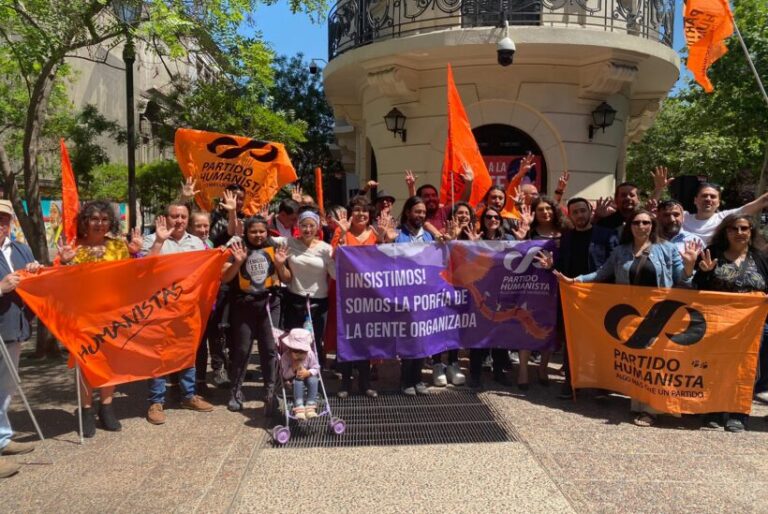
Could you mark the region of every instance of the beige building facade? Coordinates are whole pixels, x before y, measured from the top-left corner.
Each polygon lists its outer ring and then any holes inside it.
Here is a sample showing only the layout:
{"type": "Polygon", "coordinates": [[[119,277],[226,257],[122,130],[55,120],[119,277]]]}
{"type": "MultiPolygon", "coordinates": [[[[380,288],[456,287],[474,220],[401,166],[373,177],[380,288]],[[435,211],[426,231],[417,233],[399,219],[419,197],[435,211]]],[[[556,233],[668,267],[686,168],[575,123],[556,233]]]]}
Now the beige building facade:
{"type": "Polygon", "coordinates": [[[363,181],[374,179],[401,201],[407,194],[402,171],[409,168],[419,176],[418,184],[439,184],[447,131],[446,66],[452,64],[455,81],[483,156],[506,153],[508,158],[529,151],[540,156],[539,179],[542,191],[552,194],[563,170],[572,172],[567,195],[595,198],[612,194],[616,182],[624,179],[624,161],[627,145],[638,138],[651,125],[661,103],[678,78],[680,61],[671,44],[674,9],[673,2],[642,0],[521,0],[365,1],[341,0],[329,14],[329,63],[324,70],[325,91],[336,117],[337,139],[345,169],[363,181]],[[592,112],[604,101],[616,111],[614,124],[589,136],[592,112]],[[406,141],[388,131],[383,117],[394,107],[406,116],[406,141]],[[507,34],[517,47],[512,65],[502,67],[497,61],[497,43],[507,34]]]}

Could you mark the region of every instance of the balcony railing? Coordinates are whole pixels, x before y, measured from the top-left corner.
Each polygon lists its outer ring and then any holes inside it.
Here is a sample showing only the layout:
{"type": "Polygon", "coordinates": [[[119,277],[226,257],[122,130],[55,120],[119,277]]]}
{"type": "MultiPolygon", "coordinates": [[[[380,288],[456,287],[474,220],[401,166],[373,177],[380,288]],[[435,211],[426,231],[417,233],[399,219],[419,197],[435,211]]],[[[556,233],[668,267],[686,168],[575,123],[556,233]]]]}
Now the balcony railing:
{"type": "Polygon", "coordinates": [[[339,0],[331,10],[328,18],[329,40],[329,60],[345,52],[377,41],[456,28],[502,26],[505,19],[513,26],[538,26],[578,28],[627,34],[649,39],[671,47],[675,13],[674,0],[339,0]]]}

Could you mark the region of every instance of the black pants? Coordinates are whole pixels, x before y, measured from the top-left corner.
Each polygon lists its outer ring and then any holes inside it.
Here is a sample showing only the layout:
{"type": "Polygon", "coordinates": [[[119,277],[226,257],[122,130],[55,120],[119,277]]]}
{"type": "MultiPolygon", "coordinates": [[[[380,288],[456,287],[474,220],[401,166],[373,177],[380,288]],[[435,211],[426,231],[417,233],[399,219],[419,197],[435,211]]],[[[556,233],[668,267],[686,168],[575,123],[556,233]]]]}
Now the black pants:
{"type": "Polygon", "coordinates": [[[210,328],[217,326],[213,319],[213,313],[209,318],[205,331],[204,331],[197,351],[195,364],[196,372],[196,382],[202,382],[206,381],[207,367],[208,364],[209,348],[211,349],[211,355],[213,355],[213,347],[214,343],[213,338],[217,337],[218,329],[210,328]]]}
{"type": "Polygon", "coordinates": [[[370,388],[370,360],[360,360],[358,361],[350,361],[338,363],[337,370],[341,372],[342,376],[342,381],[341,390],[349,391],[351,387],[351,383],[353,376],[353,370],[357,368],[359,376],[359,391],[363,393],[370,388]]]}
{"type": "Polygon", "coordinates": [[[421,381],[421,372],[424,362],[424,358],[419,358],[415,359],[401,359],[401,387],[404,388],[413,387],[421,381]]]}
{"type": "Polygon", "coordinates": [[[210,352],[211,362],[211,366],[214,371],[226,366],[226,358],[225,349],[231,348],[231,333],[229,329],[230,305],[230,284],[222,284],[217,295],[216,303],[213,311],[210,316],[206,332],[210,352]]]}
{"type": "MultiPolygon", "coordinates": [[[[303,328],[307,317],[306,297],[297,295],[290,292],[286,291],[283,297],[282,307],[283,311],[284,327],[287,332],[294,328],[303,328]]],[[[323,346],[323,337],[326,323],[328,307],[328,298],[317,299],[310,297],[310,310],[315,342],[317,346],[319,363],[323,366],[325,365],[325,352],[323,346]]]]}
{"type": "MultiPolygon", "coordinates": [[[[470,376],[475,380],[480,380],[482,373],[482,365],[485,358],[489,351],[488,349],[480,348],[472,348],[470,351],[470,376]]],[[[508,350],[495,348],[490,350],[491,356],[493,361],[492,368],[494,377],[499,378],[504,375],[504,370],[509,362],[508,350]]]]}
{"type": "Polygon", "coordinates": [[[432,356],[433,364],[437,364],[442,362],[442,355],[448,355],[448,360],[447,364],[450,365],[454,363],[458,362],[458,350],[450,350],[443,352],[439,353],[432,356]]]}
{"type": "MultiPolygon", "coordinates": [[[[247,368],[252,348],[253,340],[256,338],[264,384],[267,389],[273,388],[277,377],[277,356],[275,342],[266,307],[269,301],[267,295],[256,297],[249,295],[234,297],[231,303],[231,318],[233,341],[230,353],[230,362],[229,375],[232,385],[232,393],[234,397],[240,398],[240,392],[247,368]]],[[[279,300],[276,306],[279,310],[279,300]]]]}

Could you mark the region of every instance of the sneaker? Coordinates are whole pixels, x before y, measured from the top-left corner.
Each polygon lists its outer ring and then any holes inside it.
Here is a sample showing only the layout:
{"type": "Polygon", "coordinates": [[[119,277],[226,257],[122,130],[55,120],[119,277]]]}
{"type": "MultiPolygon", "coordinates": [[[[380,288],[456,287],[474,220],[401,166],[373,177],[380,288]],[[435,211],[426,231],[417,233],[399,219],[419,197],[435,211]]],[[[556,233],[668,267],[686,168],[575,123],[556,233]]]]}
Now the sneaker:
{"type": "Polygon", "coordinates": [[[121,423],[115,416],[113,404],[109,403],[110,404],[101,404],[99,408],[98,415],[101,426],[104,430],[118,432],[116,431],[121,431],[122,427],[121,423]]]}
{"type": "Polygon", "coordinates": [[[149,407],[146,418],[149,423],[156,425],[160,425],[166,423],[166,416],[163,410],[163,404],[159,403],[154,403],[149,407]]]}
{"type": "Polygon", "coordinates": [[[401,391],[404,395],[409,396],[415,396],[417,395],[416,391],[414,387],[405,387],[407,388],[402,388],[401,391]]]}
{"type": "Polygon", "coordinates": [[[768,391],[764,391],[762,392],[756,393],[754,396],[754,400],[764,404],[768,404],[768,391]]]}
{"type": "Polygon", "coordinates": [[[533,364],[538,365],[541,361],[541,354],[538,352],[532,352],[528,360],[529,364],[533,364]]]}
{"type": "Polygon", "coordinates": [[[230,388],[231,384],[226,370],[223,367],[213,371],[213,378],[212,380],[214,385],[220,388],[230,388]]]}
{"type": "Polygon", "coordinates": [[[191,398],[183,400],[181,404],[181,408],[192,410],[199,412],[210,412],[214,410],[213,405],[206,401],[198,395],[193,395],[191,398]]]}
{"type": "Polygon", "coordinates": [[[348,398],[349,394],[347,390],[339,390],[337,393],[337,397],[340,399],[344,399],[348,398]]]}
{"type": "Polygon", "coordinates": [[[17,455],[26,454],[32,452],[35,448],[35,444],[31,442],[22,442],[10,441],[7,446],[0,451],[0,455],[17,455]]]}
{"type": "Polygon", "coordinates": [[[95,414],[92,407],[85,407],[82,411],[83,438],[91,438],[95,436],[96,430],[96,425],[95,414]]]}
{"type": "Polygon", "coordinates": [[[0,478],[7,478],[12,476],[18,473],[21,467],[18,463],[13,462],[7,459],[0,459],[0,478]]]}
{"type": "Polygon", "coordinates": [[[232,393],[227,405],[227,409],[231,412],[237,412],[242,411],[243,408],[242,393],[236,392],[232,393]]]}
{"type": "Polygon", "coordinates": [[[433,365],[432,371],[433,375],[433,382],[434,386],[439,387],[445,387],[447,384],[446,372],[445,371],[446,366],[441,363],[438,363],[433,365]]]}
{"type": "Polygon", "coordinates": [[[518,365],[520,364],[518,352],[516,351],[509,351],[508,354],[511,364],[518,365]]]}
{"type": "Polygon", "coordinates": [[[493,360],[491,355],[489,354],[490,355],[486,355],[482,364],[482,368],[492,369],[493,365],[493,360]]]}
{"type": "Polygon", "coordinates": [[[460,386],[466,384],[466,376],[462,372],[459,365],[456,361],[446,368],[446,374],[448,381],[454,385],[460,386]]]}
{"type": "Polygon", "coordinates": [[[293,412],[296,419],[299,420],[303,421],[307,419],[305,412],[305,408],[302,406],[297,406],[293,408],[293,412]]]}
{"type": "Polygon", "coordinates": [[[305,409],[305,414],[307,419],[311,419],[319,417],[316,409],[316,405],[307,405],[305,409]]]}
{"type": "Polygon", "coordinates": [[[720,429],[723,425],[721,416],[717,414],[708,414],[704,416],[702,424],[702,428],[715,429],[720,429]]]}
{"type": "Polygon", "coordinates": [[[429,394],[429,390],[427,385],[423,382],[420,382],[415,385],[415,389],[416,393],[421,395],[425,395],[429,394]]]}
{"type": "Polygon", "coordinates": [[[729,418],[726,423],[725,427],[725,431],[735,433],[739,433],[745,431],[745,425],[741,420],[733,418],[729,418]]]}
{"type": "Polygon", "coordinates": [[[371,389],[367,389],[365,392],[365,395],[370,398],[377,398],[378,396],[378,394],[376,390],[371,389]]]}

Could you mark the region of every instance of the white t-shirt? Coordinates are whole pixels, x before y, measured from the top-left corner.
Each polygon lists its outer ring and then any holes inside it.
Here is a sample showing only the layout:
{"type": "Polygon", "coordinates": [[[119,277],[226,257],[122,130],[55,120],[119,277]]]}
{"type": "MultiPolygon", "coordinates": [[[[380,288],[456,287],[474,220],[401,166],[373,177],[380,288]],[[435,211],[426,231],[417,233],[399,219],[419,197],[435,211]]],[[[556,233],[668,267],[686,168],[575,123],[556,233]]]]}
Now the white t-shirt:
{"type": "Polygon", "coordinates": [[[735,214],[740,213],[742,207],[739,208],[716,212],[713,216],[705,220],[700,220],[696,219],[695,215],[685,211],[682,228],[686,231],[700,237],[705,245],[709,245],[711,239],[715,231],[725,217],[731,214],[735,214]]]}
{"type": "Polygon", "coordinates": [[[328,277],[335,279],[335,262],[333,258],[333,250],[330,245],[322,241],[316,241],[312,247],[308,248],[300,239],[292,238],[273,237],[276,243],[287,243],[289,256],[287,263],[291,271],[292,277],[288,288],[291,293],[302,296],[308,294],[312,297],[320,299],[328,297],[328,277]]]}

